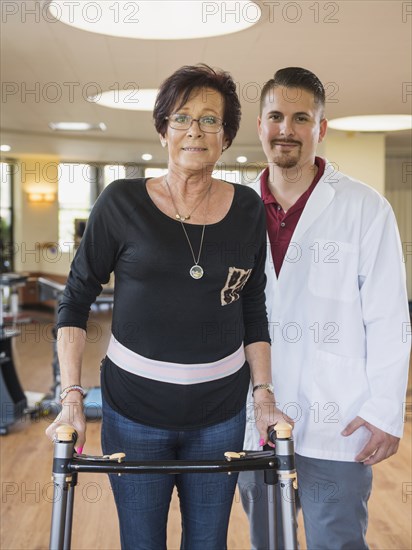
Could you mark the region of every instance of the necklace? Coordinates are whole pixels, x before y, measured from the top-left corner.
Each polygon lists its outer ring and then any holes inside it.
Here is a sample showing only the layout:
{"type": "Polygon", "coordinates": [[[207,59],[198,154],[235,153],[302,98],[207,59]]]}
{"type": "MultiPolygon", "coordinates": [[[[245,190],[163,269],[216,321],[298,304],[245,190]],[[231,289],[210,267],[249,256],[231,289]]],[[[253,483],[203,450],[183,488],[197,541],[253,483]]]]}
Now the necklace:
{"type": "Polygon", "coordinates": [[[209,190],[211,186],[211,183],[204,193],[200,200],[191,211],[187,216],[182,215],[178,213],[178,210],[172,194],[171,191],[166,175],[165,174],[164,179],[164,180],[168,189],[172,202],[173,205],[176,212],[175,216],[178,220],[183,222],[190,219],[191,216],[204,200],[207,195],[209,190]]]}
{"type": "MultiPolygon", "coordinates": [[[[190,215],[187,217],[182,217],[177,214],[176,213],[176,217],[180,222],[190,249],[193,258],[194,264],[190,269],[189,272],[192,278],[197,279],[202,278],[204,274],[204,270],[199,264],[201,254],[203,245],[207,214],[208,210],[210,194],[210,191],[212,184],[211,182],[204,196],[200,202],[207,196],[208,197],[205,214],[205,220],[203,225],[200,244],[197,260],[191,242],[185,227],[184,221],[190,217],[190,215]]],[[[177,210],[174,202],[170,187],[167,180],[166,176],[164,176],[165,181],[175,210],[177,210]]],[[[199,203],[195,208],[201,204],[199,203]]],[[[191,213],[193,213],[193,209],[191,213]]]]}

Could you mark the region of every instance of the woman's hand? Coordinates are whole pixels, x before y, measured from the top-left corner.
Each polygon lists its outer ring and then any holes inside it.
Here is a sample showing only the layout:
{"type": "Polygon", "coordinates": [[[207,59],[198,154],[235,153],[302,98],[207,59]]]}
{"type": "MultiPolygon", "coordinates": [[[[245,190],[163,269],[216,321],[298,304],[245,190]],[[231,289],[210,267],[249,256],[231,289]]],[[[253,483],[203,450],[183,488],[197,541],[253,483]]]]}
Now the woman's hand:
{"type": "MultiPolygon", "coordinates": [[[[72,386],[79,386],[81,383],[81,368],[82,360],[86,339],[86,331],[80,328],[67,326],[59,328],[57,335],[57,345],[61,376],[61,386],[66,389],[72,386]]],[[[62,401],[62,410],[53,423],[46,429],[46,435],[53,441],[55,437],[57,427],[63,424],[71,425],[76,431],[78,436],[76,444],[76,448],[81,452],[85,444],[86,424],[83,408],[83,397],[79,391],[70,391],[62,401]]]]}
{"type": "MultiPolygon", "coordinates": [[[[267,388],[271,385],[270,348],[269,343],[263,341],[249,344],[245,348],[246,359],[251,369],[251,373],[252,387],[254,387],[253,395],[255,407],[255,422],[260,435],[260,440],[259,444],[262,446],[268,443],[268,429],[279,422],[287,422],[293,427],[295,422],[280,410],[276,406],[275,395],[267,388]]],[[[271,442],[269,445],[274,446],[271,442]]]]}
{"type": "Polygon", "coordinates": [[[82,452],[86,439],[86,420],[84,415],[83,400],[81,395],[76,396],[77,392],[71,392],[62,403],[62,410],[51,425],[46,430],[46,435],[53,441],[55,438],[57,428],[63,424],[72,426],[77,432],[77,438],[76,447],[79,453],[82,452]]]}
{"type": "Polygon", "coordinates": [[[267,444],[273,447],[275,446],[268,439],[268,434],[269,428],[280,422],[287,422],[294,428],[294,422],[290,417],[283,413],[280,409],[276,407],[276,403],[273,401],[273,397],[264,389],[262,390],[255,390],[254,395],[256,426],[260,435],[259,445],[263,446],[267,444]]]}

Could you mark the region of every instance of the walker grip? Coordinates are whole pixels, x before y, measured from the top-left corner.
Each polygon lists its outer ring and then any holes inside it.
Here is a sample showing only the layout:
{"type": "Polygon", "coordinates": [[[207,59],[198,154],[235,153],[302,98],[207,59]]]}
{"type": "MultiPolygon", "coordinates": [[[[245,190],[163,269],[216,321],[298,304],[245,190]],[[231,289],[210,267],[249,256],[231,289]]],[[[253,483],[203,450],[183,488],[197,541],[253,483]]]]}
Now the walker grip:
{"type": "Polygon", "coordinates": [[[126,455],[122,452],[118,452],[110,455],[106,454],[107,455],[96,456],[98,455],[74,454],[75,458],[88,461],[99,462],[115,462],[122,463],[124,460],[126,455]]]}
{"type": "Polygon", "coordinates": [[[77,439],[77,433],[73,426],[66,424],[62,424],[56,428],[56,439],[59,441],[63,442],[67,442],[76,441],[77,439]]]}
{"type": "Polygon", "coordinates": [[[259,459],[274,456],[274,449],[266,451],[246,451],[236,452],[228,451],[224,453],[225,459],[229,462],[233,460],[242,460],[259,459]]]}
{"type": "Polygon", "coordinates": [[[269,440],[273,443],[276,443],[276,439],[291,439],[293,427],[289,423],[285,422],[278,422],[278,423],[270,427],[268,433],[269,440]]]}

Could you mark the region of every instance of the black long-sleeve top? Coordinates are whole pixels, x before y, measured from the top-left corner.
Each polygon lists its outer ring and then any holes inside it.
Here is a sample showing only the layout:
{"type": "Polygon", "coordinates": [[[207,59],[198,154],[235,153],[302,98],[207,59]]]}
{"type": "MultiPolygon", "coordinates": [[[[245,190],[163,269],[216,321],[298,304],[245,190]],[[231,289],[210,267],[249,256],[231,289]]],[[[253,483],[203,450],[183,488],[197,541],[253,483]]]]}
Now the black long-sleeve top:
{"type": "MultiPolygon", "coordinates": [[[[264,291],[265,283],[266,232],[263,206],[255,191],[236,184],[232,205],[222,221],[206,226],[200,262],[205,272],[201,279],[194,280],[189,273],[193,258],[180,222],[171,218],[158,209],[149,196],[144,179],[116,180],[107,187],[98,199],[91,213],[79,248],[73,261],[62,301],[59,308],[58,327],[74,326],[86,329],[90,307],[114,270],[115,280],[112,332],[116,340],[130,350],[144,357],[164,362],[191,364],[213,362],[233,354],[240,346],[259,341],[269,341],[264,291]],[[246,284],[240,290],[231,286],[229,271],[232,267],[241,274],[249,271],[246,284]]],[[[136,375],[118,367],[106,357],[102,370],[102,391],[109,404],[124,416],[145,424],[174,429],[191,429],[219,422],[237,413],[244,406],[250,375],[247,363],[235,373],[220,379],[188,385],[173,384],[136,375]]],[[[199,249],[202,225],[185,224],[186,229],[196,256],[199,249]]]]}

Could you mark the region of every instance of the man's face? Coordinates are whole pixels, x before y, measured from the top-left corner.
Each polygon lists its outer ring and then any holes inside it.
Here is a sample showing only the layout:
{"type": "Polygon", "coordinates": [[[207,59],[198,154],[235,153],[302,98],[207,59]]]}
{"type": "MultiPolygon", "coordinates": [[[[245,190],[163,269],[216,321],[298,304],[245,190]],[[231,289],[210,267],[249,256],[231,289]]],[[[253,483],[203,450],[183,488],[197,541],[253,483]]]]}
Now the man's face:
{"type": "Polygon", "coordinates": [[[326,133],[327,121],[322,116],[322,107],[316,104],[313,94],[303,89],[297,88],[288,88],[280,86],[270,90],[266,97],[261,116],[258,117],[258,132],[262,147],[269,163],[285,169],[313,165],[317,146],[323,139],[326,133]]]}

